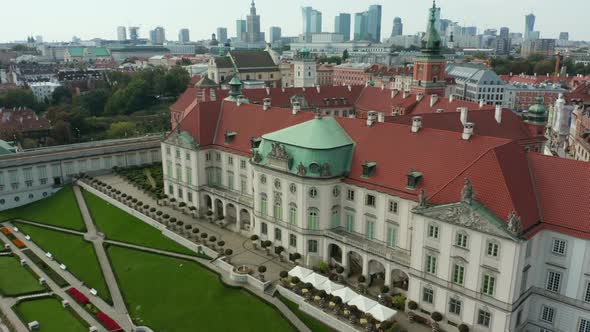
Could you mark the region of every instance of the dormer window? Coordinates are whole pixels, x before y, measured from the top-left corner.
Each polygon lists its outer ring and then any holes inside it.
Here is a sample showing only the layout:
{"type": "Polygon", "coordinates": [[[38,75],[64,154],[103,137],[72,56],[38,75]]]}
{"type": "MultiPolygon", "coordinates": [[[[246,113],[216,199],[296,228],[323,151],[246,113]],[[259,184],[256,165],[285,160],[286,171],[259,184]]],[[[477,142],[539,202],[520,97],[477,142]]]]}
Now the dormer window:
{"type": "Polygon", "coordinates": [[[363,173],[362,177],[367,178],[371,177],[375,172],[377,164],[375,162],[371,162],[365,161],[366,162],[362,164],[363,173]]]}
{"type": "Polygon", "coordinates": [[[251,148],[253,149],[258,149],[262,141],[262,139],[258,137],[252,137],[251,140],[251,148]]]}
{"type": "Polygon", "coordinates": [[[232,142],[235,138],[237,134],[236,132],[226,132],[225,135],[225,143],[228,144],[232,142]]]}
{"type": "Polygon", "coordinates": [[[410,171],[407,176],[407,184],[406,188],[414,190],[419,186],[423,176],[423,174],[419,172],[414,171],[410,171]]]}

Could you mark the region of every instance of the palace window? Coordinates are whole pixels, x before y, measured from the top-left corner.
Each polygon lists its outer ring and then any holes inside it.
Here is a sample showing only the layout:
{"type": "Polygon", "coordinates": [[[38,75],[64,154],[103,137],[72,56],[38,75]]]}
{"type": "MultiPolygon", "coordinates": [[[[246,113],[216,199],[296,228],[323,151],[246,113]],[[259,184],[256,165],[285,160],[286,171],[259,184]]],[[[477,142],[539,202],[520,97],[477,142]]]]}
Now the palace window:
{"type": "Polygon", "coordinates": [[[491,257],[498,257],[499,255],[499,244],[495,241],[489,240],[487,243],[487,249],[486,254],[491,257]]]}
{"type": "Polygon", "coordinates": [[[289,223],[293,225],[296,225],[297,223],[297,207],[295,204],[291,203],[290,208],[290,212],[289,223]]]}
{"type": "Polygon", "coordinates": [[[393,200],[390,200],[389,202],[389,206],[388,210],[389,212],[394,214],[398,214],[398,202],[393,200]]]}
{"type": "Polygon", "coordinates": [[[459,299],[453,298],[449,300],[449,313],[450,313],[461,316],[462,305],[462,301],[459,299]]]}
{"type": "Polygon", "coordinates": [[[589,281],[586,285],[586,288],[584,297],[584,301],[590,303],[590,283],[589,281]]]}
{"type": "Polygon", "coordinates": [[[492,296],[494,295],[496,278],[490,274],[484,274],[483,277],[481,290],[484,294],[492,296]]]}
{"type": "Polygon", "coordinates": [[[297,245],[297,236],[294,234],[290,234],[289,239],[289,246],[294,247],[298,246],[297,245]]]}
{"type": "Polygon", "coordinates": [[[490,328],[491,318],[491,313],[485,310],[480,309],[478,312],[478,315],[477,324],[486,327],[490,328]]]}
{"type": "Polygon", "coordinates": [[[317,230],[319,227],[319,210],[313,208],[309,210],[308,215],[308,229],[313,230],[317,230]]]}
{"type": "Polygon", "coordinates": [[[373,195],[367,194],[366,197],[365,202],[366,206],[375,207],[376,203],[376,197],[373,195]]]}
{"type": "Polygon", "coordinates": [[[247,160],[243,159],[241,160],[240,161],[240,168],[242,169],[246,169],[246,161],[247,160]]]}
{"type": "Polygon", "coordinates": [[[551,307],[543,305],[541,311],[541,315],[540,320],[549,323],[553,323],[554,320],[555,310],[553,307],[551,307]]]}
{"type": "Polygon", "coordinates": [[[428,227],[428,236],[429,238],[438,239],[439,235],[439,229],[438,225],[433,224],[429,224],[428,227]]]}
{"type": "Polygon", "coordinates": [[[558,293],[560,288],[560,283],[562,278],[562,274],[559,272],[553,271],[549,271],[547,275],[546,290],[547,290],[558,293]]]}
{"type": "Polygon", "coordinates": [[[317,253],[318,251],[318,241],[316,240],[309,240],[308,243],[308,252],[313,253],[317,253]]]}
{"type": "Polygon", "coordinates": [[[396,246],[397,230],[395,226],[388,226],[387,229],[387,246],[393,248],[396,246]]]}
{"type": "Polygon", "coordinates": [[[372,240],[375,238],[374,233],[375,226],[375,222],[371,220],[367,220],[366,225],[366,239],[371,240],[372,240]]]}
{"type": "Polygon", "coordinates": [[[460,285],[463,285],[464,281],[465,267],[462,265],[457,263],[453,265],[453,270],[452,279],[453,283],[460,285]]]}
{"type": "Polygon", "coordinates": [[[552,252],[555,254],[561,255],[565,255],[566,252],[567,242],[563,240],[558,239],[554,239],[553,242],[552,248],[552,252]]]}
{"type": "Polygon", "coordinates": [[[433,302],[434,292],[433,294],[433,289],[425,287],[423,289],[423,294],[422,298],[423,302],[424,302],[432,304],[433,302]]]}
{"type": "Polygon", "coordinates": [[[354,215],[352,214],[347,214],[346,217],[346,228],[347,232],[351,233],[354,232],[354,215]]]}
{"type": "Polygon", "coordinates": [[[268,206],[267,195],[263,193],[262,193],[260,197],[260,212],[262,216],[267,216],[268,210],[268,206]]]}
{"type": "Polygon", "coordinates": [[[578,327],[578,332],[590,332],[590,320],[582,319],[580,321],[579,329],[578,327]]]}
{"type": "Polygon", "coordinates": [[[282,233],[281,234],[281,229],[277,228],[275,228],[274,236],[276,241],[281,241],[282,233]]]}
{"type": "Polygon", "coordinates": [[[316,198],[318,194],[318,192],[316,188],[314,187],[309,190],[309,194],[310,198],[316,198]]]}
{"type": "Polygon", "coordinates": [[[460,247],[463,248],[467,248],[468,242],[468,235],[463,232],[457,232],[456,237],[455,245],[460,247]]]}
{"type": "Polygon", "coordinates": [[[437,264],[437,256],[427,255],[426,258],[425,268],[426,272],[432,274],[436,274],[437,264]]]}
{"type": "Polygon", "coordinates": [[[354,190],[350,189],[348,189],[347,192],[347,199],[351,201],[354,201],[355,197],[355,193],[354,190]]]}
{"type": "Polygon", "coordinates": [[[268,233],[268,227],[266,223],[262,222],[261,225],[261,233],[265,235],[268,233]]]}

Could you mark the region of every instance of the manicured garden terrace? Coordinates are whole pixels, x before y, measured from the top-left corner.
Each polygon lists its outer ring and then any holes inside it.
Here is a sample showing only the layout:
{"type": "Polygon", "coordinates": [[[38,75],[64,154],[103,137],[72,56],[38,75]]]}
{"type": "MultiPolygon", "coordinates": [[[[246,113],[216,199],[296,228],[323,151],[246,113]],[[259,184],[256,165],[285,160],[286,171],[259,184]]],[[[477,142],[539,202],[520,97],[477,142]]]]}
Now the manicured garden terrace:
{"type": "Polygon", "coordinates": [[[88,325],[82,320],[71,310],[63,307],[58,299],[54,297],[45,298],[21,302],[14,306],[14,310],[25,325],[30,322],[35,321],[39,322],[40,328],[35,331],[44,332],[84,332],[88,331],[88,325]]]}
{"type": "Polygon", "coordinates": [[[36,275],[26,269],[25,267],[21,266],[19,260],[12,256],[0,256],[0,292],[3,296],[14,297],[19,295],[35,293],[44,291],[45,287],[40,284],[36,275]]]}

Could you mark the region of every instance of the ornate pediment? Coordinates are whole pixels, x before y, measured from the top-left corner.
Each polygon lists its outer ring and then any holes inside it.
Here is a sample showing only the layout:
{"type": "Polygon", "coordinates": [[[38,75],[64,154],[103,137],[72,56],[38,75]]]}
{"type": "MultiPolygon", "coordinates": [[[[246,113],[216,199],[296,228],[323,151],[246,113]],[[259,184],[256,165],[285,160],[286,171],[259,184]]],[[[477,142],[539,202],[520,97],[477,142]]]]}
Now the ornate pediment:
{"type": "Polygon", "coordinates": [[[514,238],[518,236],[519,225],[518,216],[512,217],[512,224],[507,223],[496,217],[482,205],[475,201],[468,202],[462,201],[462,202],[444,205],[414,208],[413,212],[417,214],[444,222],[486,233],[502,237],[509,237],[514,238]]]}

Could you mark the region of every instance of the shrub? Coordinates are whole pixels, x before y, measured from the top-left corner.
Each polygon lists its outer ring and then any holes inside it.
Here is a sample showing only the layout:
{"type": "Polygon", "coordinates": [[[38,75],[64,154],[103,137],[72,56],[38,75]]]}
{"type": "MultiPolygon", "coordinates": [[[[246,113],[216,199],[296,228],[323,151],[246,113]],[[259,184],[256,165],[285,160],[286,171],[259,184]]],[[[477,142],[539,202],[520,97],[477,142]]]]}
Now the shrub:
{"type": "Polygon", "coordinates": [[[152,207],[152,209],[151,207],[149,211],[152,213],[153,213],[157,210],[156,209],[152,207]]]}
{"type": "Polygon", "coordinates": [[[177,219],[174,217],[173,217],[169,219],[171,223],[176,223],[177,219]]]}
{"type": "Polygon", "coordinates": [[[194,228],[192,231],[192,233],[197,234],[201,231],[197,228],[194,228]]]}
{"type": "Polygon", "coordinates": [[[388,286],[383,286],[381,289],[381,293],[385,294],[389,292],[390,290],[388,286]]]}
{"type": "Polygon", "coordinates": [[[364,283],[366,280],[365,276],[362,275],[358,277],[358,282],[360,283],[364,283]]]}
{"type": "Polygon", "coordinates": [[[300,279],[297,277],[293,277],[291,280],[292,283],[294,284],[298,284],[300,283],[300,279]]]}
{"type": "Polygon", "coordinates": [[[264,265],[262,265],[258,267],[258,272],[261,273],[265,273],[267,269],[264,265]]]}
{"type": "Polygon", "coordinates": [[[185,229],[187,230],[191,230],[193,226],[189,224],[190,225],[185,225],[185,229]]]}
{"type": "Polygon", "coordinates": [[[161,211],[157,211],[156,215],[158,216],[162,216],[163,214],[163,212],[161,211]]]}
{"type": "Polygon", "coordinates": [[[322,261],[321,260],[318,264],[318,267],[320,271],[325,273],[328,269],[328,266],[326,262],[322,261]]]}
{"type": "Polygon", "coordinates": [[[408,304],[408,308],[412,310],[414,310],[418,309],[418,304],[414,301],[410,301],[408,304]]]}
{"type": "Polygon", "coordinates": [[[209,241],[211,242],[215,242],[217,240],[215,236],[211,236],[210,238],[209,236],[209,241]]]}
{"type": "Polygon", "coordinates": [[[338,266],[336,267],[336,271],[338,274],[342,274],[344,272],[344,268],[342,266],[338,266]]]}
{"type": "Polygon", "coordinates": [[[225,256],[231,256],[233,254],[233,250],[231,249],[226,249],[225,252],[225,256]]]}
{"type": "Polygon", "coordinates": [[[280,278],[283,278],[284,279],[288,277],[288,272],[286,271],[281,271],[279,274],[280,278]]]}
{"type": "Polygon", "coordinates": [[[256,241],[260,238],[256,235],[253,235],[250,237],[251,241],[256,241]]]}
{"type": "Polygon", "coordinates": [[[269,240],[268,240],[264,241],[264,243],[265,247],[269,247],[272,246],[272,242],[269,240]]]}
{"type": "Polygon", "coordinates": [[[179,207],[185,207],[186,205],[186,203],[185,202],[181,202],[179,205],[179,207]]]}
{"type": "Polygon", "coordinates": [[[168,214],[164,214],[163,217],[165,219],[169,219],[170,217],[168,214]]]}
{"type": "Polygon", "coordinates": [[[401,310],[403,310],[405,305],[406,297],[405,297],[401,295],[397,295],[392,298],[392,303],[395,308],[401,310]]]}
{"type": "Polygon", "coordinates": [[[225,241],[219,241],[217,242],[218,246],[223,247],[225,245],[225,241]]]}
{"type": "Polygon", "coordinates": [[[208,238],[208,234],[206,233],[202,233],[201,236],[201,238],[205,239],[208,238]]]}
{"type": "Polygon", "coordinates": [[[458,328],[459,332],[469,332],[469,326],[463,323],[458,326],[458,328]]]}
{"type": "Polygon", "coordinates": [[[441,313],[439,312],[433,312],[431,315],[431,317],[434,321],[439,322],[443,319],[443,317],[441,313]]]}
{"type": "Polygon", "coordinates": [[[178,221],[176,224],[181,227],[185,224],[184,223],[183,221],[178,221]]]}

